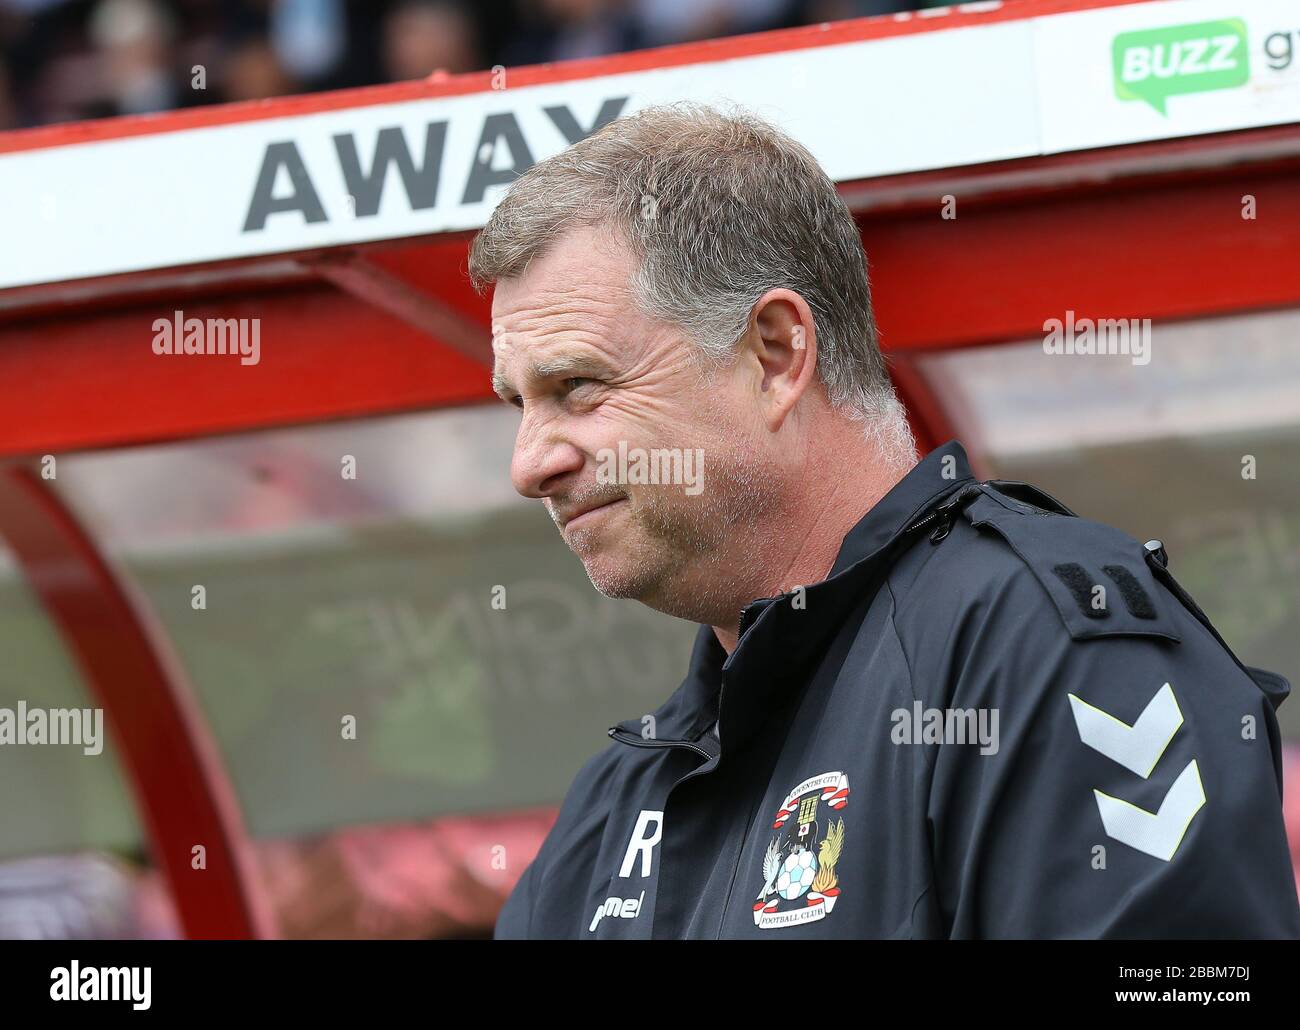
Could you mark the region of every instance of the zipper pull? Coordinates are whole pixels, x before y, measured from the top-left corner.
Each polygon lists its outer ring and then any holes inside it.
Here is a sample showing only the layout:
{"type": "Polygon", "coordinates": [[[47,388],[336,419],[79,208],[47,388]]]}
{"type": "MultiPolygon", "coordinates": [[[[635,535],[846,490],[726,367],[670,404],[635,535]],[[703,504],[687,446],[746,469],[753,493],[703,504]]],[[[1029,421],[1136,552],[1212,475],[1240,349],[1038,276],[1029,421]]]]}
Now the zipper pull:
{"type": "Polygon", "coordinates": [[[930,542],[936,545],[946,538],[957,515],[981,491],[979,483],[969,483],[956,492],[956,494],[939,506],[935,511],[936,525],[930,534],[930,542]]]}
{"type": "Polygon", "coordinates": [[[932,545],[936,545],[946,538],[950,531],[953,520],[952,513],[944,512],[939,517],[935,527],[929,536],[930,541],[932,545]]]}

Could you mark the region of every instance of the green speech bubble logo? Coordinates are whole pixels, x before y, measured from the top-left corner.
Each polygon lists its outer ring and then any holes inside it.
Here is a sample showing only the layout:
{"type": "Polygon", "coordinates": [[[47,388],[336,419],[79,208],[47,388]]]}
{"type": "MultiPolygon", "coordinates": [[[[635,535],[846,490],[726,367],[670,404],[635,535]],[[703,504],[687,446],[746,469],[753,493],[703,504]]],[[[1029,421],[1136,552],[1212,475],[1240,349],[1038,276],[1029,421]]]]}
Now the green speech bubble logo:
{"type": "Polygon", "coordinates": [[[1142,100],[1167,117],[1166,103],[1169,96],[1233,88],[1244,85],[1249,80],[1249,62],[1246,29],[1243,20],[1235,18],[1118,34],[1112,44],[1115,93],[1120,100],[1142,100]]]}

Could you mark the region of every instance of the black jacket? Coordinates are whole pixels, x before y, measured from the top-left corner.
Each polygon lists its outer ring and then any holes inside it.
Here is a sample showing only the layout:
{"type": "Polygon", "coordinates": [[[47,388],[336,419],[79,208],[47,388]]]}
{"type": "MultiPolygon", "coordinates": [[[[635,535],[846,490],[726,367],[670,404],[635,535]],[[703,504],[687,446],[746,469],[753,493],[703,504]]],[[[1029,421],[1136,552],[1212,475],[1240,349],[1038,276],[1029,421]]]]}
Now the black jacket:
{"type": "Polygon", "coordinates": [[[1281,814],[1281,756],[1275,709],[1290,690],[1284,678],[1242,666],[1165,567],[1164,549],[1080,517],[1030,486],[973,480],[962,446],[952,441],[923,460],[852,528],[827,580],[746,606],[738,645],[729,658],[708,626],[700,627],[686,680],[657,712],[611,727],[612,743],[584,765],[564,800],[557,822],[509,898],[496,925],[497,938],[779,938],[1300,937],[1300,915],[1281,814]]]}

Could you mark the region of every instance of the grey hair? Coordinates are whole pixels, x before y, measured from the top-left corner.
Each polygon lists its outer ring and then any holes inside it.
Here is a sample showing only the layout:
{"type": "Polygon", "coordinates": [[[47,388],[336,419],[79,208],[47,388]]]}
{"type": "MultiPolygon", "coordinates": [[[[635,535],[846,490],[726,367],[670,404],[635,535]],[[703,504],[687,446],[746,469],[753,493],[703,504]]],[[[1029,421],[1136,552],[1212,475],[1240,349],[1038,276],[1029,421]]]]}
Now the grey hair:
{"type": "Polygon", "coordinates": [[[895,394],[879,344],[871,303],[865,255],[855,223],[832,182],[807,149],[765,121],[743,111],[722,112],[702,104],[680,103],[649,108],[613,121],[558,154],[532,166],[516,179],[471,246],[469,272],[478,291],[497,280],[519,276],[566,232],[580,226],[608,227],[638,261],[631,292],[644,313],[682,327],[707,361],[718,365],[732,356],[758,299],[771,288],[788,288],[801,295],[814,313],[819,375],[833,407],[859,422],[890,464],[906,468],[916,461],[916,446],[902,406],[895,394]]]}

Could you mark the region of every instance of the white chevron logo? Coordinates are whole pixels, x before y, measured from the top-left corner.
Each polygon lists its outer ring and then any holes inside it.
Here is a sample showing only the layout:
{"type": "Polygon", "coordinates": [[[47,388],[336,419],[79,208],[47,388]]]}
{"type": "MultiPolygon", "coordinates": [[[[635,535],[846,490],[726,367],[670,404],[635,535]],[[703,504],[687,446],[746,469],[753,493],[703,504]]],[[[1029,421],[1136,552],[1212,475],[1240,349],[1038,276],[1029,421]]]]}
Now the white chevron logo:
{"type": "Polygon", "coordinates": [[[1089,704],[1073,694],[1068,694],[1079,735],[1083,743],[1145,779],[1149,776],[1184,720],[1170,685],[1167,681],[1148,704],[1134,724],[1130,726],[1106,712],[1089,704]]]}
{"type": "Polygon", "coordinates": [[[1206,801],[1196,760],[1192,759],[1180,774],[1154,814],[1129,803],[1094,789],[1099,812],[1107,835],[1138,850],[1168,862],[1177,850],[1192,819],[1206,801]]]}

